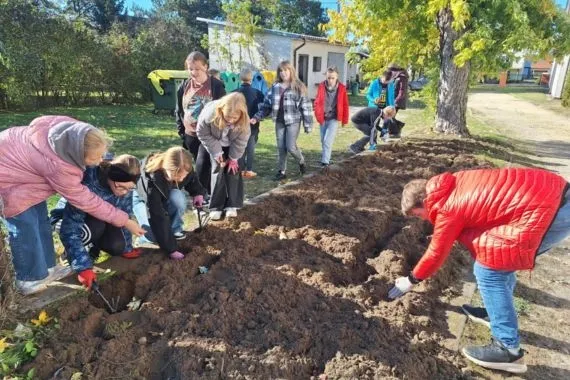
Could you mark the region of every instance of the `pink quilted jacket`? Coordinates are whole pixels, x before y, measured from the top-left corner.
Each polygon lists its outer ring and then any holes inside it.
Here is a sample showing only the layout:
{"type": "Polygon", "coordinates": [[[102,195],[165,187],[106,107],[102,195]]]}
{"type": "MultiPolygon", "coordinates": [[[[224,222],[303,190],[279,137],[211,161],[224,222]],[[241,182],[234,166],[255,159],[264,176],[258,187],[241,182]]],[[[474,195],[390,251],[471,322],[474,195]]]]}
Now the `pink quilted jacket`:
{"type": "Polygon", "coordinates": [[[119,227],[124,226],[128,220],[127,214],[104,201],[81,184],[83,173],[81,169],[59,158],[49,145],[48,138],[48,131],[63,121],[76,121],[68,116],[44,116],[35,119],[26,127],[16,127],[8,129],[0,133],[0,195],[4,204],[3,215],[7,218],[16,216],[31,207],[45,200],[50,196],[56,193],[61,194],[73,205],[94,217],[119,227]]]}

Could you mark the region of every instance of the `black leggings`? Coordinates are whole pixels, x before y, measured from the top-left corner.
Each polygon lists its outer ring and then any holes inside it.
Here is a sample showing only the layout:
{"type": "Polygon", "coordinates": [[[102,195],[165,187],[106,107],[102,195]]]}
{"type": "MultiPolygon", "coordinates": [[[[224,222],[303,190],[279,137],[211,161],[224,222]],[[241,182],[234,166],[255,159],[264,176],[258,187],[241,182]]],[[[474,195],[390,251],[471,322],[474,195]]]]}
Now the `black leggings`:
{"type": "Polygon", "coordinates": [[[211,192],[210,185],[210,174],[211,170],[210,155],[202,145],[200,141],[197,136],[185,134],[184,137],[183,147],[187,149],[191,153],[195,163],[195,169],[199,180],[202,186],[206,189],[208,194],[212,193],[211,192]]]}
{"type": "Polygon", "coordinates": [[[126,246],[126,239],[121,228],[107,223],[88,215],[82,228],[81,233],[82,244],[87,247],[91,256],[95,258],[99,256],[101,250],[102,250],[113,256],[118,256],[123,254],[126,246]]]}

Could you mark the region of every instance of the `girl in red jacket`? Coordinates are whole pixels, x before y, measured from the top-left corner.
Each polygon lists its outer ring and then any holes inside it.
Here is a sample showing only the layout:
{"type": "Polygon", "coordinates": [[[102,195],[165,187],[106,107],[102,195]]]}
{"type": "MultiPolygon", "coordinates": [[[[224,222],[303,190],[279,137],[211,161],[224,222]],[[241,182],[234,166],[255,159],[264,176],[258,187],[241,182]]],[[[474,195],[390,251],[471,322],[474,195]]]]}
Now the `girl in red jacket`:
{"type": "Polygon", "coordinates": [[[322,148],[321,166],[325,167],[329,166],[332,149],[332,147],[336,134],[337,127],[339,121],[344,125],[348,124],[349,110],[349,105],[346,87],[338,81],[338,70],[336,66],[332,66],[327,69],[326,80],[319,84],[316,98],[314,104],[315,115],[317,120],[320,125],[320,132],[322,148]]]}
{"type": "Polygon", "coordinates": [[[515,270],[533,269],[536,257],[561,242],[570,235],[570,186],[564,178],[542,169],[507,168],[463,171],[438,175],[428,180],[413,180],[404,187],[402,198],[402,212],[428,220],[434,225],[433,236],[427,251],[409,275],[398,279],[388,295],[392,299],[400,297],[420,281],[434,274],[444,262],[456,239],[462,243],[471,253],[475,260],[474,271],[485,308],[475,308],[464,304],[464,311],[474,320],[490,325],[493,341],[487,346],[471,346],[463,349],[463,354],[470,360],[484,367],[523,374],[527,368],[523,360],[523,352],[519,346],[517,315],[514,306],[513,294],[516,281],[515,270]]]}

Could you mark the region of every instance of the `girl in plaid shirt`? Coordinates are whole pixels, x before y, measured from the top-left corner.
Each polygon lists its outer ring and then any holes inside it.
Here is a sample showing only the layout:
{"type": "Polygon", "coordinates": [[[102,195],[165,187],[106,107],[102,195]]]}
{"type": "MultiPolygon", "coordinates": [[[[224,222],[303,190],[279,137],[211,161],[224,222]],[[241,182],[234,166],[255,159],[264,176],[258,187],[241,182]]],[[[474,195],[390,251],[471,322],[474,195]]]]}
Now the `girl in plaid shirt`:
{"type": "Polygon", "coordinates": [[[263,103],[259,105],[259,110],[250,122],[255,123],[271,114],[272,119],[275,124],[278,153],[278,172],[274,179],[281,180],[286,178],[287,153],[291,154],[298,161],[300,173],[305,175],[306,169],[305,161],[301,151],[296,144],[300,129],[301,120],[303,122],[305,133],[310,133],[312,129],[313,114],[312,105],[307,95],[307,90],[303,82],[298,79],[295,69],[289,61],[282,61],[277,68],[277,80],[269,90],[263,103]]]}

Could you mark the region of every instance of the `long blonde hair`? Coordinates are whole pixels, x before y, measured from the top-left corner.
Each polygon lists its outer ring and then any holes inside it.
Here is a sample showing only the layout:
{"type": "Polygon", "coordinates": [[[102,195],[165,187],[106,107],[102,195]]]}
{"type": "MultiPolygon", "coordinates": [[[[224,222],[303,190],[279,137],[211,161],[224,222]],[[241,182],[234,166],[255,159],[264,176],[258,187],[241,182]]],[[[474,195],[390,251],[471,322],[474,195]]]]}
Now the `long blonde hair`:
{"type": "Polygon", "coordinates": [[[174,176],[178,171],[183,170],[189,173],[192,173],[192,158],[189,152],[185,149],[181,147],[172,147],[163,152],[154,154],[149,157],[145,166],[145,172],[152,173],[162,170],[174,176]]]}
{"type": "Polygon", "coordinates": [[[239,111],[240,115],[238,120],[235,124],[235,129],[241,131],[247,128],[249,124],[249,119],[246,102],[244,95],[238,92],[233,92],[219,99],[215,106],[214,116],[210,122],[212,124],[219,129],[223,129],[226,127],[227,123],[224,118],[224,114],[228,116],[239,111]]]}
{"type": "Polygon", "coordinates": [[[90,152],[96,152],[104,150],[112,145],[112,141],[110,137],[103,131],[97,128],[91,128],[85,136],[84,141],[84,155],[88,156],[90,152]]]}
{"type": "Polygon", "coordinates": [[[304,83],[299,79],[296,71],[292,64],[286,60],[280,63],[277,68],[276,74],[277,76],[276,81],[281,84],[283,81],[280,75],[281,71],[287,70],[291,73],[290,78],[290,88],[294,91],[298,93],[299,95],[304,96],[307,94],[307,89],[304,83]]]}

